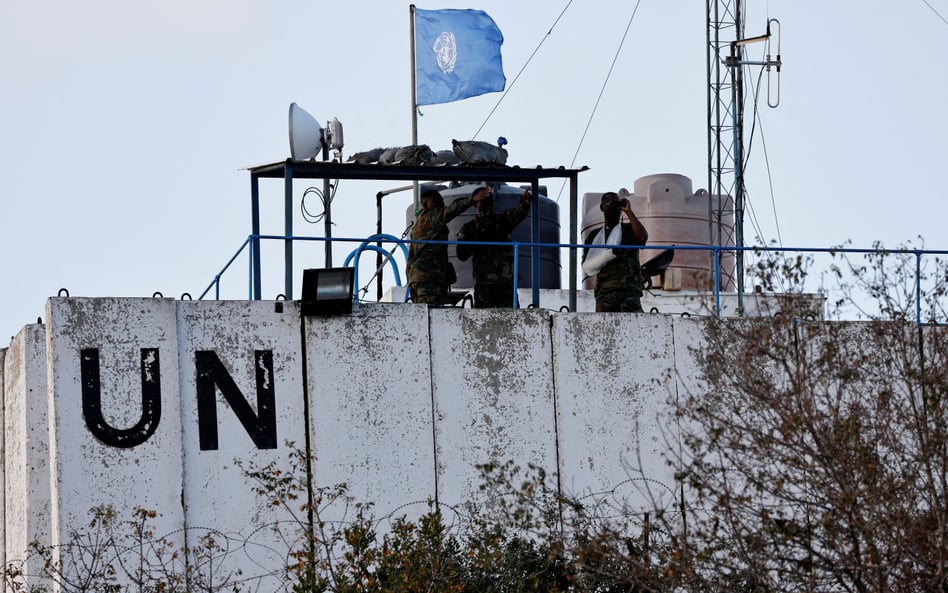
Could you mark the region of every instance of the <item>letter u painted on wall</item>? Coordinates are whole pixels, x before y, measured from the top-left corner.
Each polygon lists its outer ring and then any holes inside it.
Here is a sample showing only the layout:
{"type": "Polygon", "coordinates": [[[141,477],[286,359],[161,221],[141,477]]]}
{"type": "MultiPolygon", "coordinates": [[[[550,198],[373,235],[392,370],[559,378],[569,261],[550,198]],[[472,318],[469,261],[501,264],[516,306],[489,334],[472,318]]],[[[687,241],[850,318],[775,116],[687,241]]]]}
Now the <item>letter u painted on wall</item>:
{"type": "MultiPolygon", "coordinates": [[[[257,396],[257,413],[250,405],[214,351],[195,351],[195,369],[200,450],[216,450],[218,446],[216,389],[219,390],[258,449],[272,449],[277,447],[277,434],[272,350],[257,350],[254,354],[257,396]]],[[[105,419],[102,409],[99,350],[95,347],[80,350],[80,368],[83,416],[86,426],[97,439],[107,445],[120,448],[131,448],[146,442],[157,430],[161,416],[160,356],[158,348],[141,348],[141,415],[135,425],[129,428],[118,428],[110,425],[105,419]]]]}

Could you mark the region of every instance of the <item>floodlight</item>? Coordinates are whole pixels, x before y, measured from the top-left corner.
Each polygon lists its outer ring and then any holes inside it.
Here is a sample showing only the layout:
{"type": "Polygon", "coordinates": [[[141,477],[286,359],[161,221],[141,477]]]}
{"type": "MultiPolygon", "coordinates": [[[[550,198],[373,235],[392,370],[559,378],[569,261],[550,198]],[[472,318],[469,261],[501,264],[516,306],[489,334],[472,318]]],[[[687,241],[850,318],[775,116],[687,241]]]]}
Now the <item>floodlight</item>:
{"type": "Polygon", "coordinates": [[[343,315],[352,313],[353,301],[354,267],[342,267],[340,268],[329,268],[307,269],[303,270],[303,278],[301,300],[301,316],[326,315],[343,315]]]}
{"type": "Polygon", "coordinates": [[[323,129],[315,118],[295,103],[290,103],[288,121],[290,150],[292,160],[302,160],[314,158],[322,152],[324,137],[323,129]]]}

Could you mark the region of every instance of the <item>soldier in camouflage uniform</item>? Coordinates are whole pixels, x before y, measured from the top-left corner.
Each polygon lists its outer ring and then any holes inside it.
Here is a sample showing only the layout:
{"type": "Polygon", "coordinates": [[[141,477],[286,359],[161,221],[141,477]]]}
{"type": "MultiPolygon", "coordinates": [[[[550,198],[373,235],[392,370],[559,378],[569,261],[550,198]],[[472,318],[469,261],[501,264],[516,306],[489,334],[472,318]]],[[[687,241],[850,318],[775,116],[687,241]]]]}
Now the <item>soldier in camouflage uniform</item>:
{"type": "MultiPolygon", "coordinates": [[[[440,306],[445,303],[449,286],[453,282],[446,244],[432,244],[410,243],[407,267],[407,278],[412,302],[440,306]]],[[[440,192],[433,190],[427,190],[420,195],[421,210],[416,213],[410,239],[420,241],[448,241],[447,223],[471,205],[471,198],[462,198],[454,201],[446,207],[440,192]]]]}
{"type": "MultiPolygon", "coordinates": [[[[474,245],[458,244],[457,253],[459,259],[465,261],[473,255],[474,308],[513,307],[513,297],[514,284],[513,277],[513,248],[508,246],[474,245]]],[[[464,224],[457,235],[458,241],[477,241],[510,242],[512,231],[529,213],[531,196],[529,190],[524,191],[517,206],[497,215],[493,209],[493,191],[487,187],[480,187],[473,192],[472,198],[477,207],[477,214],[475,219],[464,224]]]]}
{"type": "MultiPolygon", "coordinates": [[[[588,246],[583,253],[583,270],[588,276],[596,275],[595,294],[597,312],[642,312],[641,297],[643,293],[644,279],[640,263],[639,250],[631,249],[594,248],[593,254],[588,246]]],[[[604,224],[602,229],[592,231],[585,238],[585,244],[617,245],[645,245],[648,238],[648,232],[632,211],[627,199],[620,200],[615,192],[606,192],[601,199],[600,208],[603,212],[604,224]],[[621,216],[624,212],[629,222],[620,224],[621,216]]]]}

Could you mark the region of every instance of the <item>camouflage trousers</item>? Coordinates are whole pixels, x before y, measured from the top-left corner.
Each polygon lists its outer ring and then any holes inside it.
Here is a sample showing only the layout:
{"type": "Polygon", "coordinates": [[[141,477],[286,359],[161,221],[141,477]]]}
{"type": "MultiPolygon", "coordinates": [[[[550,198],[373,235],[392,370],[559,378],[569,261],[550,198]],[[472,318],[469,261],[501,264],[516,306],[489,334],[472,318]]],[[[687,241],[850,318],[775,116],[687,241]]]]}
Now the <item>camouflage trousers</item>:
{"type": "Polygon", "coordinates": [[[444,285],[437,283],[412,283],[409,287],[411,301],[414,303],[421,303],[436,306],[441,306],[445,304],[446,300],[446,290],[444,285]]]}
{"type": "Polygon", "coordinates": [[[641,304],[641,297],[637,295],[630,295],[623,291],[618,292],[604,292],[596,295],[596,312],[625,312],[640,313],[644,311],[641,304]]]}
{"type": "Polygon", "coordinates": [[[473,308],[513,308],[513,283],[491,283],[476,285],[474,291],[473,308]]]}

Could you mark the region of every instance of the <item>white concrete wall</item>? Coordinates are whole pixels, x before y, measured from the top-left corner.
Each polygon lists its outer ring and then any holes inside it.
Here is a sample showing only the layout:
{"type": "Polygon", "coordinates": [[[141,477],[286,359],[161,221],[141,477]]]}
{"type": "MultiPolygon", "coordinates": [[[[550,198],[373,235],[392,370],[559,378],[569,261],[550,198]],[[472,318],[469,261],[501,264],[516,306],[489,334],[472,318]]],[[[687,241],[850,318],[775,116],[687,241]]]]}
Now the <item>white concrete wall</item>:
{"type": "Polygon", "coordinates": [[[437,457],[439,502],[454,506],[492,494],[477,491],[482,482],[477,466],[488,463],[502,464],[511,459],[524,469],[529,462],[553,472],[557,466],[551,331],[551,317],[547,311],[449,309],[433,309],[430,314],[432,382],[435,419],[435,449],[437,457]]]}
{"type": "MultiPolygon", "coordinates": [[[[225,547],[216,569],[221,575],[237,567],[263,589],[273,588],[267,572],[280,570],[309,519],[266,504],[244,471],[268,466],[285,474],[292,469],[289,444],[312,453],[312,487],[317,491],[345,482],[352,502],[370,502],[384,532],[386,520],[403,515],[418,516],[434,498],[453,509],[481,496],[478,465],[488,462],[541,465],[566,493],[590,497],[604,505],[643,504],[642,483],[670,492],[671,472],[656,453],[676,428],[658,415],[668,397],[695,383],[697,370],[688,346],[699,342],[701,320],[658,315],[559,313],[549,310],[430,309],[420,304],[361,304],[350,316],[300,318],[296,302],[197,302],[162,299],[105,299],[53,298],[47,306],[47,351],[26,346],[44,341],[44,327],[27,328],[6,353],[4,381],[8,435],[6,468],[24,467],[26,427],[44,425],[46,407],[18,409],[9,402],[26,402],[28,388],[47,392],[42,382],[49,371],[50,448],[44,461],[52,462],[52,508],[45,508],[54,544],[88,523],[90,506],[110,503],[125,519],[136,505],[158,511],[154,532],[181,547],[199,545],[206,534],[225,547]],[[161,416],[153,433],[128,431],[143,416],[142,350],[161,364],[144,368],[160,385],[161,416]],[[113,432],[97,439],[83,414],[83,381],[90,393],[89,352],[98,352],[102,423],[113,432]],[[286,542],[269,530],[278,521],[286,542]],[[115,446],[115,433],[122,433],[126,446],[115,446]]],[[[26,477],[7,479],[7,526],[42,501],[42,493],[26,488],[26,477]]],[[[319,518],[329,522],[353,517],[345,501],[322,502],[319,518]]]]}
{"type": "Polygon", "coordinates": [[[657,421],[657,411],[663,407],[669,392],[666,379],[675,364],[671,338],[672,318],[659,315],[611,314],[567,314],[554,317],[554,348],[556,355],[557,412],[563,491],[573,496],[590,497],[598,503],[618,507],[628,504],[633,510],[644,507],[642,474],[662,484],[669,482],[663,460],[657,453],[662,447],[664,426],[657,421]]]}
{"type": "Polygon", "coordinates": [[[71,533],[88,529],[91,507],[110,504],[120,521],[133,521],[136,506],[159,513],[151,522],[156,537],[166,537],[177,549],[184,548],[183,467],[178,345],[174,300],[151,298],[99,299],[87,298],[50,298],[46,312],[49,337],[50,412],[53,516],[52,541],[54,545],[69,543],[71,533]],[[88,383],[83,387],[81,364],[92,365],[94,359],[90,352],[98,351],[102,421],[100,436],[94,436],[89,425],[94,424],[83,398],[95,391],[88,383]],[[146,391],[160,388],[160,415],[143,403],[146,391]],[[124,446],[109,444],[106,440],[119,440],[124,446]]]}
{"type": "Polygon", "coordinates": [[[287,457],[287,441],[304,448],[305,437],[299,307],[296,302],[178,301],[176,309],[180,382],[185,534],[188,547],[200,547],[209,536],[225,549],[214,570],[220,575],[241,571],[241,579],[263,591],[278,591],[279,581],[269,573],[287,563],[287,553],[309,529],[307,514],[299,512],[300,501],[293,501],[289,507],[271,504],[272,498],[258,495],[254,488],[268,485],[248,478],[248,471],[271,467],[265,473],[273,478],[288,475],[292,468],[287,457]],[[235,387],[247,405],[257,421],[253,428],[268,428],[271,408],[274,431],[253,432],[261,445],[255,442],[222,392],[235,387]],[[213,393],[216,419],[198,414],[198,372],[212,373],[201,387],[213,393]],[[212,375],[216,368],[207,366],[208,355],[225,369],[227,377],[212,375]],[[206,437],[216,436],[215,449],[200,441],[202,427],[206,437]]]}
{"type": "MultiPolygon", "coordinates": [[[[435,468],[433,442],[431,349],[429,330],[429,313],[426,304],[366,305],[350,317],[309,317],[306,321],[306,358],[312,422],[311,441],[315,458],[314,482],[322,489],[345,483],[356,502],[373,502],[375,514],[380,517],[421,514],[426,507],[426,501],[435,497],[435,468]]],[[[345,517],[343,505],[336,504],[325,511],[325,520],[345,517]]]]}
{"type": "Polygon", "coordinates": [[[6,395],[5,372],[5,359],[8,348],[0,348],[0,492],[4,493],[3,499],[0,502],[0,565],[6,565],[6,511],[5,507],[6,495],[5,464],[1,461],[6,459],[5,448],[5,438],[3,438],[3,434],[5,423],[6,395]]]}
{"type": "Polygon", "coordinates": [[[5,479],[4,498],[5,548],[8,562],[14,563],[29,574],[38,574],[42,564],[39,558],[27,558],[28,546],[33,540],[45,545],[50,545],[50,461],[48,430],[47,400],[46,340],[44,327],[39,324],[32,324],[23,328],[14,338],[4,358],[4,468],[5,479]]]}

